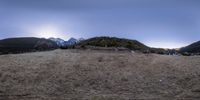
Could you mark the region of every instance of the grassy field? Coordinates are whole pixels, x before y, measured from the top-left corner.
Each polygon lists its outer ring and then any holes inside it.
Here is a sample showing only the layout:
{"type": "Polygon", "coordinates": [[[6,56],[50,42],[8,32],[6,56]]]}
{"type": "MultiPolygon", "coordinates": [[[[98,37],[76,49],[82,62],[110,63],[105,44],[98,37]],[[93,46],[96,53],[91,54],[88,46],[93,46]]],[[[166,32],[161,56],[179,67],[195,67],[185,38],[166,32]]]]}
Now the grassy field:
{"type": "Polygon", "coordinates": [[[169,56],[153,54],[147,54],[115,51],[115,52],[88,50],[58,50],[53,51],[18,54],[0,55],[0,100],[71,100],[117,100],[140,99],[149,99],[156,100],[154,99],[168,100],[179,99],[200,100],[200,57],[196,56],[185,57],[183,56],[169,56]]]}

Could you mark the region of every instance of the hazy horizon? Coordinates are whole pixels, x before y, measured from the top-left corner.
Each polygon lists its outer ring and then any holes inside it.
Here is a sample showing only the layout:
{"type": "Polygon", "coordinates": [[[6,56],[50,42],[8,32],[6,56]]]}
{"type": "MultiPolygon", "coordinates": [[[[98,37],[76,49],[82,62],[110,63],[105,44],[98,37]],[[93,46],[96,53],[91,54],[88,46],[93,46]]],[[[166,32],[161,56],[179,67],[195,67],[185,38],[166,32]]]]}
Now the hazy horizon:
{"type": "Polygon", "coordinates": [[[156,0],[108,0],[66,0],[8,0],[1,0],[0,3],[0,39],[15,37],[42,37],[46,38],[50,37],[61,38],[66,40],[71,37],[78,38],[89,38],[97,36],[106,36],[124,38],[132,39],[137,40],[143,43],[148,46],[152,47],[165,48],[178,48],[186,46],[192,43],[200,40],[200,5],[200,1],[196,0],[170,0],[166,1],[156,0]]]}

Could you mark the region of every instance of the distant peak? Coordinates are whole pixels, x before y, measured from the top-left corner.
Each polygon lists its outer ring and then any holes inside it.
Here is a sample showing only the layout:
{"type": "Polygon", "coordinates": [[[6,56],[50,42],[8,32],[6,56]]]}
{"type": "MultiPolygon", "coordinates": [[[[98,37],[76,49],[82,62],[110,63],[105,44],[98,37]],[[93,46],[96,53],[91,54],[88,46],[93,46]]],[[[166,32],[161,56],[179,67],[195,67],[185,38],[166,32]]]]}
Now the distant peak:
{"type": "Polygon", "coordinates": [[[77,39],[72,37],[68,40],[77,40],[77,39]]]}
{"type": "Polygon", "coordinates": [[[77,40],[81,41],[86,40],[84,38],[80,38],[77,40]]]}

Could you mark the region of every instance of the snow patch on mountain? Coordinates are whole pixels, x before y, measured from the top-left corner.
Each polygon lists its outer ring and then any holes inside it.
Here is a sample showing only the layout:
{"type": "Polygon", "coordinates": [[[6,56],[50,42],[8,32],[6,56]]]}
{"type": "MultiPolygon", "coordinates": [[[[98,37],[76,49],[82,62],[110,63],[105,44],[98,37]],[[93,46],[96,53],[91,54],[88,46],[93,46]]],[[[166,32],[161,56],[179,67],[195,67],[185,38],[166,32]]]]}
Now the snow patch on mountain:
{"type": "Polygon", "coordinates": [[[82,38],[77,39],[73,38],[73,37],[66,41],[62,39],[58,38],[52,38],[54,37],[48,39],[51,40],[55,42],[56,42],[57,45],[61,47],[62,46],[67,46],[74,45],[86,39],[82,38]]]}

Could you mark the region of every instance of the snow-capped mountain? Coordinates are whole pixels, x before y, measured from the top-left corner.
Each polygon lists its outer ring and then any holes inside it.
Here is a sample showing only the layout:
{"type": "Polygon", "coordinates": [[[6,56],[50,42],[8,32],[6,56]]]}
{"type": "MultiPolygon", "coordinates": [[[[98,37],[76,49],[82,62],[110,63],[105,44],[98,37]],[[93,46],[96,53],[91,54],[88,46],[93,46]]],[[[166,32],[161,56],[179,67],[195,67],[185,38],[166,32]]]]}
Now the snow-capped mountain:
{"type": "Polygon", "coordinates": [[[80,38],[79,37],[78,42],[84,41],[86,39],[82,38],[80,38]]]}
{"type": "Polygon", "coordinates": [[[65,46],[65,40],[58,38],[49,38],[49,40],[51,40],[55,42],[57,42],[55,43],[59,46],[65,46]]]}
{"type": "Polygon", "coordinates": [[[72,37],[73,38],[71,38],[67,41],[64,40],[59,38],[49,38],[49,40],[51,40],[55,42],[56,42],[57,45],[61,47],[62,46],[66,46],[73,45],[79,43],[79,42],[85,40],[83,38],[77,39],[76,39],[72,37]]]}
{"type": "Polygon", "coordinates": [[[65,42],[67,45],[73,45],[79,42],[78,40],[74,38],[70,38],[69,40],[65,42]]]}

